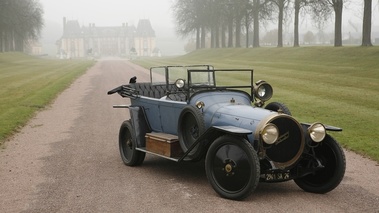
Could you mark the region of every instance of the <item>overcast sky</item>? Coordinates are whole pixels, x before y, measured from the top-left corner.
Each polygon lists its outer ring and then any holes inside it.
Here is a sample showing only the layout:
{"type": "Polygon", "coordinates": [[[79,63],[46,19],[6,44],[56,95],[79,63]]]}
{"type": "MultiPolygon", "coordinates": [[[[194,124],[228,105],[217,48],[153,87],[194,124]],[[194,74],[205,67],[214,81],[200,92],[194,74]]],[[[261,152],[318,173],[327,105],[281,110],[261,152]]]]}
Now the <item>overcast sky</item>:
{"type": "Polygon", "coordinates": [[[88,26],[91,22],[98,26],[120,26],[124,23],[131,25],[137,26],[139,19],[149,19],[153,28],[156,32],[158,49],[159,47],[164,55],[184,54],[184,48],[185,40],[178,38],[175,32],[174,24],[171,7],[173,0],[40,0],[44,10],[45,28],[42,34],[42,38],[44,49],[51,54],[56,51],[55,42],[62,36],[63,26],[63,16],[68,20],[77,20],[81,26],[88,26]]]}
{"type": "MultiPolygon", "coordinates": [[[[118,26],[125,22],[129,23],[131,25],[137,25],[139,19],[150,19],[154,28],[161,27],[165,27],[174,28],[174,22],[171,8],[174,0],[39,0],[43,6],[45,19],[62,24],[62,18],[65,17],[69,20],[78,20],[81,25],[87,25],[90,23],[94,23],[98,26],[118,26]]],[[[347,8],[344,12],[344,23],[349,25],[348,21],[359,23],[361,21],[362,13],[362,0],[349,0],[350,4],[344,4],[347,8]]],[[[373,0],[373,23],[377,22],[379,10],[378,9],[378,3],[373,0]]],[[[301,27],[306,28],[312,27],[308,22],[303,22],[301,27]]]]}
{"type": "Polygon", "coordinates": [[[43,6],[45,14],[45,18],[48,19],[61,22],[62,18],[66,16],[68,20],[78,20],[80,24],[85,25],[89,23],[94,23],[99,26],[118,26],[125,22],[132,24],[137,25],[139,19],[150,19],[153,23],[154,26],[165,25],[172,25],[173,23],[171,16],[171,0],[39,0],[43,6]]]}

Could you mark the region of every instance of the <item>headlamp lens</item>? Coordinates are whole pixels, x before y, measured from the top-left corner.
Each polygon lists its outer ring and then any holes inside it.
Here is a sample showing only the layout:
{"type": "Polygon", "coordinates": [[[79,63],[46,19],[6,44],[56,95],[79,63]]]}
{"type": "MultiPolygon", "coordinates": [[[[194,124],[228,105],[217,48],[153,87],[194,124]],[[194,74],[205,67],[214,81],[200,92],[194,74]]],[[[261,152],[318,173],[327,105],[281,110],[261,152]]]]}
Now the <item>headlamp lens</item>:
{"type": "Polygon", "coordinates": [[[314,142],[320,142],[324,139],[326,135],[326,131],[324,125],[320,123],[313,123],[308,129],[309,134],[311,138],[314,142]]]}
{"type": "Polygon", "coordinates": [[[263,129],[261,132],[261,136],[264,142],[268,144],[273,144],[277,141],[279,134],[278,128],[273,124],[267,124],[263,129]]]}
{"type": "Polygon", "coordinates": [[[184,87],[185,83],[185,80],[183,79],[177,79],[175,82],[176,87],[180,89],[184,87]]]}

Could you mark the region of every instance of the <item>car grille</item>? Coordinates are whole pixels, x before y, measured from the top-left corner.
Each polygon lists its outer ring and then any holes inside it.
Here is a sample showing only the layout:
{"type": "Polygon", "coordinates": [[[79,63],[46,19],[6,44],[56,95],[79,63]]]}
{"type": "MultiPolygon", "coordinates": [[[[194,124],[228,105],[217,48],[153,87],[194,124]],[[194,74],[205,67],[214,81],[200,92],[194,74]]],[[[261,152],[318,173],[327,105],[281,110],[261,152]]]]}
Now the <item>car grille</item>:
{"type": "Polygon", "coordinates": [[[276,167],[283,169],[283,168],[287,168],[294,164],[298,160],[302,153],[304,149],[304,139],[303,132],[299,123],[291,117],[286,115],[280,115],[275,117],[268,122],[274,124],[278,127],[279,131],[279,136],[278,141],[274,144],[270,146],[265,148],[266,157],[272,161],[276,167]]]}

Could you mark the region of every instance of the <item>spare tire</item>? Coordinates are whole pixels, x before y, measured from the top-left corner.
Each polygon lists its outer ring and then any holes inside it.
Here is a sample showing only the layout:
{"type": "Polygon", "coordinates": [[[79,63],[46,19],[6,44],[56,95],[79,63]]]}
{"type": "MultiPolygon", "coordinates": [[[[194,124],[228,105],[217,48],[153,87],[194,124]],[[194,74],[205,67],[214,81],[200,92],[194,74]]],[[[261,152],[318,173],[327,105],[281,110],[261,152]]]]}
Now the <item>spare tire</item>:
{"type": "MultiPolygon", "coordinates": [[[[191,146],[205,131],[205,125],[203,116],[199,109],[193,106],[186,106],[182,111],[179,117],[178,124],[178,134],[179,142],[183,152],[187,152],[191,146]]],[[[200,159],[202,152],[204,148],[204,143],[200,143],[195,146],[188,154],[186,160],[196,161],[200,159]]]]}

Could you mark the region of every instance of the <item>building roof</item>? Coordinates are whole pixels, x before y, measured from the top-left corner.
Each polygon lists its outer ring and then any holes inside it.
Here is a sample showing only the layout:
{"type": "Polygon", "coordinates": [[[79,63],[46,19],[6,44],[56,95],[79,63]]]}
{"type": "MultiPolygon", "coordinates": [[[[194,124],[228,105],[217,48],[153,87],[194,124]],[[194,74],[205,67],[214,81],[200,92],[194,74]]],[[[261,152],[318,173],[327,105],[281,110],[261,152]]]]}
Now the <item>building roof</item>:
{"type": "Polygon", "coordinates": [[[63,38],[72,37],[127,37],[132,38],[133,36],[142,37],[155,37],[155,32],[152,27],[150,21],[147,19],[140,19],[137,28],[133,26],[129,26],[128,24],[124,23],[120,26],[106,27],[98,27],[92,23],[88,26],[84,26],[80,27],[78,20],[71,20],[67,21],[64,17],[63,22],[64,26],[63,38]]]}
{"type": "Polygon", "coordinates": [[[63,36],[65,37],[76,36],[81,34],[81,29],[78,21],[76,20],[72,20],[68,21],[64,21],[64,29],[63,36]]]}
{"type": "Polygon", "coordinates": [[[137,27],[136,34],[137,36],[144,37],[155,37],[155,32],[152,27],[150,21],[151,20],[145,19],[140,19],[137,27]]]}

